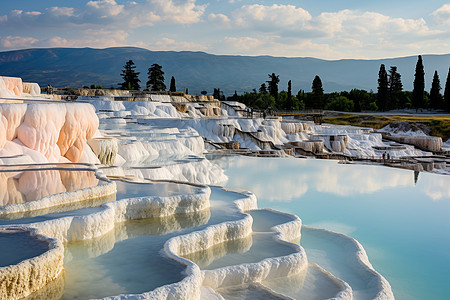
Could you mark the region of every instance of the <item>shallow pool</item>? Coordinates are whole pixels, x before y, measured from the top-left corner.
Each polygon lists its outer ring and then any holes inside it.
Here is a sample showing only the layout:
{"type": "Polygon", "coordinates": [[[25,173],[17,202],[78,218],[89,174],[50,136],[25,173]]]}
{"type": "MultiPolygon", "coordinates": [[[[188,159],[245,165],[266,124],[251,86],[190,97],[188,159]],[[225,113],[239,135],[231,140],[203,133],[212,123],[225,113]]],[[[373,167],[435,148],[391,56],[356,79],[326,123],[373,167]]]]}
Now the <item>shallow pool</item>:
{"type": "Polygon", "coordinates": [[[210,209],[190,214],[177,214],[162,218],[153,218],[134,220],[116,224],[113,230],[104,235],[90,240],[66,243],[64,260],[65,276],[64,290],[62,299],[78,299],[97,298],[118,295],[124,293],[141,293],[152,290],[163,285],[181,281],[184,277],[185,266],[167,258],[163,250],[164,244],[169,238],[194,231],[203,229],[208,226],[226,221],[241,219],[243,216],[232,202],[244,196],[233,192],[228,192],[216,187],[211,187],[210,209]]]}
{"type": "MultiPolygon", "coordinates": [[[[262,208],[267,207],[298,215],[306,225],[330,230],[348,235],[357,239],[364,247],[374,268],[384,276],[390,283],[397,299],[447,299],[450,292],[450,228],[450,177],[428,173],[414,173],[413,171],[376,166],[339,164],[335,161],[306,159],[282,158],[258,158],[231,156],[213,158],[225,171],[229,178],[227,187],[240,190],[249,190],[255,193],[258,198],[258,207],[262,208]]],[[[303,235],[301,243],[308,255],[312,257],[317,247],[317,242],[303,235]]]]}

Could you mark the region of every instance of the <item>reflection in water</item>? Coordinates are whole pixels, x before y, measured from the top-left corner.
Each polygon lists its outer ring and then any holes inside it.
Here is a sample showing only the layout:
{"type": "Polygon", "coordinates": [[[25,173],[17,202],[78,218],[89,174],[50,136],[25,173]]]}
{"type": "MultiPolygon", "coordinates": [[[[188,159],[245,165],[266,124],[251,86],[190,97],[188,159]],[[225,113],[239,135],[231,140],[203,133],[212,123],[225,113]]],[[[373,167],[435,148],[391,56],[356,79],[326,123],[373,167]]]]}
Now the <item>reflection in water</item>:
{"type": "Polygon", "coordinates": [[[66,281],[63,299],[83,298],[97,298],[126,293],[140,293],[152,290],[163,285],[180,281],[184,277],[182,273],[186,267],[165,257],[162,251],[165,241],[175,234],[171,233],[185,228],[199,226],[208,222],[210,215],[209,209],[204,211],[190,214],[178,214],[163,218],[153,218],[129,221],[116,225],[112,231],[98,238],[86,241],[71,242],[66,247],[64,264],[66,271],[66,281]]]}
{"type": "Polygon", "coordinates": [[[248,212],[253,218],[252,230],[255,232],[272,232],[271,227],[275,226],[293,221],[296,219],[291,216],[270,210],[262,209],[257,210],[252,210],[248,212]]]}
{"type": "MultiPolygon", "coordinates": [[[[258,207],[267,207],[298,215],[305,224],[347,234],[357,239],[365,248],[372,264],[390,283],[396,299],[429,299],[447,299],[450,292],[449,280],[450,276],[450,269],[441,267],[450,263],[449,253],[450,243],[448,232],[450,232],[450,176],[421,172],[416,185],[413,171],[378,166],[339,164],[335,161],[304,159],[276,158],[224,157],[219,160],[229,178],[227,187],[231,189],[243,189],[255,192],[258,198],[258,207]]],[[[302,233],[301,245],[305,246],[307,239],[302,233]]]]}
{"type": "Polygon", "coordinates": [[[117,200],[115,194],[105,196],[101,197],[92,199],[69,203],[63,205],[57,206],[36,210],[22,212],[9,214],[0,215],[0,225],[9,224],[22,224],[31,223],[48,220],[49,219],[54,219],[63,217],[65,215],[73,215],[78,213],[77,210],[81,210],[87,208],[98,207],[104,203],[117,200]],[[16,220],[18,221],[11,221],[16,220]]]}
{"type": "Polygon", "coordinates": [[[334,161],[321,160],[265,158],[263,160],[256,158],[237,158],[224,158],[233,161],[233,168],[237,168],[246,172],[237,172],[231,176],[227,185],[231,187],[239,187],[249,189],[257,195],[271,201],[289,201],[302,196],[312,189],[320,192],[343,196],[358,194],[367,194],[391,187],[408,186],[413,186],[412,171],[395,169],[376,166],[354,165],[347,166],[338,164],[334,161]]]}
{"type": "Polygon", "coordinates": [[[252,284],[248,285],[245,285],[228,287],[226,288],[216,290],[223,297],[228,300],[258,299],[271,300],[282,300],[286,299],[286,297],[274,295],[274,293],[268,290],[263,286],[259,284],[252,284]]]}
{"type": "Polygon", "coordinates": [[[216,260],[222,258],[227,255],[233,253],[243,253],[248,252],[252,245],[252,236],[251,234],[245,238],[226,242],[212,246],[206,250],[196,252],[183,256],[186,258],[194,262],[202,269],[209,269],[208,267],[216,260]]]}
{"type": "Polygon", "coordinates": [[[305,249],[310,262],[316,263],[337,277],[345,281],[352,287],[354,299],[374,299],[378,291],[378,287],[376,284],[376,277],[363,266],[359,262],[357,256],[359,249],[349,238],[331,233],[323,230],[310,228],[303,226],[302,231],[302,239],[301,243],[305,249]]]}
{"type": "Polygon", "coordinates": [[[151,196],[159,196],[163,197],[168,196],[184,195],[193,194],[197,192],[199,188],[192,185],[179,183],[167,182],[147,182],[143,183],[137,182],[130,182],[119,180],[116,181],[117,189],[117,194],[116,192],[117,199],[151,196]]]}
{"type": "Polygon", "coordinates": [[[38,170],[34,171],[12,172],[0,172],[0,205],[16,204],[38,200],[46,196],[64,192],[67,192],[98,185],[99,181],[96,177],[94,171],[50,170],[38,170]]]}
{"type": "Polygon", "coordinates": [[[205,269],[210,270],[228,266],[237,265],[245,263],[255,263],[267,258],[272,257],[285,256],[296,252],[292,245],[276,242],[272,233],[255,233],[249,237],[243,239],[225,242],[221,244],[211,247],[206,250],[201,251],[185,256],[199,265],[201,269],[205,269]]]}
{"type": "Polygon", "coordinates": [[[286,295],[295,299],[304,299],[313,300],[330,299],[334,298],[340,291],[340,287],[337,282],[321,269],[321,268],[314,264],[309,264],[308,268],[303,272],[290,276],[274,279],[267,281],[263,281],[262,284],[279,293],[286,295]]]}

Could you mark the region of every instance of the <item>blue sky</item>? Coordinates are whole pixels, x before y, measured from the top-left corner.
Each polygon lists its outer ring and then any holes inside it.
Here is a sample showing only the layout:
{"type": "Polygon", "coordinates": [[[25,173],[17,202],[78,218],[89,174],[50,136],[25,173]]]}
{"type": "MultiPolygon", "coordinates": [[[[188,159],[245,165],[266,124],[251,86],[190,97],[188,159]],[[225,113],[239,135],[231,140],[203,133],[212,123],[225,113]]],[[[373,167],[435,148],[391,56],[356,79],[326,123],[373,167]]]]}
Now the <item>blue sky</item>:
{"type": "Polygon", "coordinates": [[[0,3],[0,51],[42,47],[85,47],[102,48],[118,46],[136,46],[152,50],[201,51],[216,54],[285,56],[292,57],[314,57],[326,59],[359,58],[371,59],[422,54],[437,54],[450,53],[450,2],[431,0],[427,1],[385,0],[372,1],[350,0],[286,1],[257,0],[253,1],[237,0],[134,0],[130,1],[120,0],[7,0],[0,3]]]}

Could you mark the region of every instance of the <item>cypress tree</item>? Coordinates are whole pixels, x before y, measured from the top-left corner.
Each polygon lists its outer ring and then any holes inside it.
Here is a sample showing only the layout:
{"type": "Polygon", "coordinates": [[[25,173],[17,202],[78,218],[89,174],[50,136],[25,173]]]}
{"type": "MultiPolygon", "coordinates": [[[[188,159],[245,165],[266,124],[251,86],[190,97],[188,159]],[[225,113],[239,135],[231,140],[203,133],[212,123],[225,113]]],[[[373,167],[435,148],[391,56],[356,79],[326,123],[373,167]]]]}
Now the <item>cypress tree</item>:
{"type": "Polygon", "coordinates": [[[425,74],[421,54],[420,56],[419,54],[418,59],[416,66],[414,78],[414,82],[413,84],[414,86],[412,94],[412,104],[416,111],[420,108],[424,108],[424,95],[425,81],[424,76],[425,74]]]}
{"type": "Polygon", "coordinates": [[[176,92],[176,87],[175,80],[174,76],[171,77],[170,88],[170,92],[176,92]]]}
{"type": "Polygon", "coordinates": [[[377,105],[380,111],[385,111],[387,107],[388,93],[388,80],[387,75],[384,64],[381,64],[379,72],[378,82],[377,105]]]}
{"type": "Polygon", "coordinates": [[[268,74],[268,75],[270,79],[269,81],[265,81],[269,84],[268,85],[269,94],[275,98],[276,101],[278,98],[278,84],[280,80],[279,77],[279,75],[275,75],[275,73],[271,73],[273,74],[268,74]]]}
{"type": "Polygon", "coordinates": [[[291,80],[289,80],[288,83],[287,99],[286,104],[286,109],[289,110],[293,109],[294,103],[293,104],[292,93],[291,80]]]}
{"type": "Polygon", "coordinates": [[[324,92],[321,79],[320,78],[318,75],[316,75],[313,81],[312,86],[312,92],[313,104],[312,102],[313,108],[317,108],[322,109],[324,108],[323,93],[324,92]]]}
{"type": "Polygon", "coordinates": [[[139,90],[140,88],[139,82],[140,82],[138,75],[141,73],[135,71],[136,66],[132,60],[130,60],[124,65],[124,69],[122,71],[121,75],[124,81],[124,82],[120,83],[119,86],[120,84],[122,90],[139,90]]]}
{"type": "Polygon", "coordinates": [[[401,80],[401,76],[397,71],[397,67],[395,66],[391,66],[389,71],[388,78],[388,109],[394,109],[399,107],[399,95],[402,90],[403,90],[403,86],[401,80]]]}
{"type": "Polygon", "coordinates": [[[147,89],[151,90],[152,91],[164,91],[166,90],[166,86],[164,83],[165,79],[164,78],[164,73],[162,70],[162,66],[161,66],[157,64],[152,64],[150,68],[148,70],[148,80],[146,84],[147,89]]]}
{"type": "Polygon", "coordinates": [[[446,111],[450,112],[450,67],[449,69],[446,81],[444,93],[444,107],[446,110],[446,111]]]}
{"type": "Polygon", "coordinates": [[[440,92],[441,89],[440,80],[436,69],[435,71],[430,92],[430,108],[435,109],[436,109],[441,107],[442,96],[440,92]]]}

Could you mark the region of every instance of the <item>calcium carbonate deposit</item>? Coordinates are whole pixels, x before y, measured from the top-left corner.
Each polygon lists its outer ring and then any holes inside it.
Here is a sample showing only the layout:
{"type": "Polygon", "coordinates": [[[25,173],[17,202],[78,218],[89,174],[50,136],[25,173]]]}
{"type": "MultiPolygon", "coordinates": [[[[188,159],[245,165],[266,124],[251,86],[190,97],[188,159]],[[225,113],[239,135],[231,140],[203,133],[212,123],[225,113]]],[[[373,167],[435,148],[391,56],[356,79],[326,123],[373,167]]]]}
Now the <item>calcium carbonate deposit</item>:
{"type": "MultiPolygon", "coordinates": [[[[312,123],[278,119],[242,118],[230,103],[222,109],[188,105],[185,112],[178,110],[165,98],[152,97],[152,101],[112,101],[99,98],[84,97],[73,103],[54,102],[29,104],[24,94],[40,96],[35,84],[25,84],[19,79],[0,77],[0,98],[22,98],[26,103],[0,103],[0,248],[13,259],[0,266],[0,298],[19,299],[40,291],[55,299],[83,298],[138,299],[219,299],[246,296],[256,299],[322,298],[345,299],[394,299],[393,293],[387,280],[373,268],[362,245],[352,238],[341,234],[310,228],[303,229],[319,238],[325,236],[345,250],[342,255],[352,263],[351,275],[334,274],[308,257],[300,242],[302,223],[298,216],[267,209],[259,210],[255,195],[250,192],[236,193],[219,188],[228,180],[222,168],[204,157],[204,153],[221,149],[221,145],[233,143],[248,153],[273,156],[300,155],[298,151],[317,154],[338,154],[356,158],[379,157],[392,145],[372,130],[342,126],[316,125],[312,123]],[[19,256],[15,249],[2,242],[3,236],[18,242],[25,231],[30,239],[37,239],[47,246],[42,249],[31,243],[29,256],[19,256]],[[124,279],[142,271],[144,275],[132,280],[124,279]],[[136,261],[137,257],[144,257],[144,262],[136,261]],[[163,264],[154,271],[151,266],[163,264]],[[146,264],[145,256],[152,264],[146,264]]],[[[431,154],[408,145],[388,150],[394,158],[431,154]]],[[[438,151],[443,141],[432,141],[438,151]]]]}

